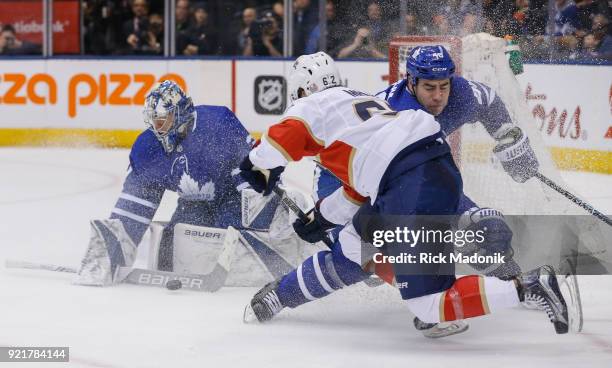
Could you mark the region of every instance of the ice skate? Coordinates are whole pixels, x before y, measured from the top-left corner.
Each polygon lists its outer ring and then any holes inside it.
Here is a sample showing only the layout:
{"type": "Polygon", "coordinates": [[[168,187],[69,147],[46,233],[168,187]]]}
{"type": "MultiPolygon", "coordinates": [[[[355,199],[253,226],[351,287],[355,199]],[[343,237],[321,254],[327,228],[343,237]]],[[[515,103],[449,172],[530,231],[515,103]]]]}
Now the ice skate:
{"type": "Polygon", "coordinates": [[[243,319],[245,323],[259,322],[262,323],[270,320],[284,308],[277,295],[276,290],[281,280],[278,280],[273,282],[269,283],[256,293],[250,302],[245,308],[243,319]]]}
{"type": "Polygon", "coordinates": [[[568,311],[567,305],[559,287],[554,269],[547,265],[525,273],[517,278],[520,284],[519,288],[522,300],[530,300],[537,305],[539,309],[543,309],[547,314],[550,320],[553,324],[557,333],[562,334],[567,333],[569,328],[568,311]]]}
{"type": "Polygon", "coordinates": [[[422,321],[417,317],[415,317],[413,322],[416,329],[422,332],[425,337],[432,338],[439,338],[453,335],[458,334],[464,332],[468,330],[469,326],[465,321],[461,320],[452,321],[448,322],[434,323],[426,323],[422,321]]]}

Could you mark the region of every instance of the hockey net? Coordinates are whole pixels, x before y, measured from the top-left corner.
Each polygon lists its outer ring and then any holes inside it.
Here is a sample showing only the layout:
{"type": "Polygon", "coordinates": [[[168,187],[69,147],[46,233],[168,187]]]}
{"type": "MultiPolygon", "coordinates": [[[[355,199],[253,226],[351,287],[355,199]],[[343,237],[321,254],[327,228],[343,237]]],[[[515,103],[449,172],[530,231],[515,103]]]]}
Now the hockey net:
{"type": "MultiPolygon", "coordinates": [[[[540,172],[565,188],[573,192],[562,179],[549,151],[544,144],[534,119],[529,110],[522,90],[516,78],[512,72],[505,54],[505,40],[483,33],[466,36],[462,38],[445,36],[403,36],[394,38],[390,44],[389,53],[390,83],[405,77],[406,58],[413,47],[421,45],[442,45],[448,49],[456,65],[458,74],[469,80],[481,82],[492,88],[500,97],[507,107],[513,123],[521,127],[527,135],[540,163],[540,172]]],[[[480,123],[465,125],[448,138],[453,149],[453,153],[460,166],[464,182],[464,192],[480,206],[499,209],[507,215],[585,215],[586,212],[535,178],[521,184],[514,181],[505,172],[492,152],[495,142],[480,123]]],[[[601,231],[608,231],[596,222],[588,228],[596,228],[593,233],[586,234],[581,231],[577,235],[581,238],[593,238],[588,241],[591,254],[598,254],[600,258],[611,259],[599,242],[602,241],[601,231]]]]}

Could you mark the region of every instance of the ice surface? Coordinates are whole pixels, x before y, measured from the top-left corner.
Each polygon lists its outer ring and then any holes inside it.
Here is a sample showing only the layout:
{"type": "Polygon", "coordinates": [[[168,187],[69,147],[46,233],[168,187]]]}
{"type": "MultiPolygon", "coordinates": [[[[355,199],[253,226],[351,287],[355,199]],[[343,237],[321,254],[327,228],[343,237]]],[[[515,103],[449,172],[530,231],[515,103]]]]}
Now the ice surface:
{"type": "MultiPolygon", "coordinates": [[[[294,310],[284,311],[268,325],[244,325],[241,319],[244,306],[257,289],[251,288],[225,288],[212,294],[123,285],[103,289],[70,285],[70,274],[40,271],[5,269],[0,265],[0,346],[70,346],[70,367],[445,367],[612,367],[612,276],[580,276],[585,316],[585,328],[583,334],[557,336],[544,314],[516,308],[498,314],[470,320],[470,331],[457,336],[436,340],[426,339],[412,327],[412,317],[394,289],[385,286],[374,289],[359,285],[294,310]]],[[[88,219],[108,216],[120,191],[127,164],[127,150],[51,149],[0,149],[0,260],[17,259],[76,266],[83,254],[89,235],[88,219]]],[[[569,172],[562,176],[582,196],[605,213],[612,214],[612,176],[569,172]]],[[[167,196],[158,212],[157,219],[168,219],[176,196],[167,196]]],[[[292,171],[303,176],[309,175],[303,168],[292,171]]],[[[44,363],[42,367],[67,366],[44,363]]],[[[10,367],[10,363],[0,363],[0,367],[10,367]]],[[[16,366],[38,366],[31,363],[16,366]]]]}

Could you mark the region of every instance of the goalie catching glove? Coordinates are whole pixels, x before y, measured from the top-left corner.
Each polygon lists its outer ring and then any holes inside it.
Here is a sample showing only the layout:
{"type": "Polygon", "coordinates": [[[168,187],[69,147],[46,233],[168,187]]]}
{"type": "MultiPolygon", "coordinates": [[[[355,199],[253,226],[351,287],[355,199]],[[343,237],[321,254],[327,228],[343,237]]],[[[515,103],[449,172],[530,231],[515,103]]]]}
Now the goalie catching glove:
{"type": "Polygon", "coordinates": [[[255,167],[247,155],[239,166],[241,177],[250,184],[253,189],[259,193],[263,193],[264,196],[269,195],[278,182],[283,171],[284,171],[284,167],[280,166],[272,169],[263,171],[255,167]]]}
{"type": "Polygon", "coordinates": [[[497,140],[497,144],[494,148],[493,151],[505,170],[516,182],[523,183],[538,173],[539,164],[528,138],[520,128],[511,124],[505,124],[492,136],[497,140]]]}

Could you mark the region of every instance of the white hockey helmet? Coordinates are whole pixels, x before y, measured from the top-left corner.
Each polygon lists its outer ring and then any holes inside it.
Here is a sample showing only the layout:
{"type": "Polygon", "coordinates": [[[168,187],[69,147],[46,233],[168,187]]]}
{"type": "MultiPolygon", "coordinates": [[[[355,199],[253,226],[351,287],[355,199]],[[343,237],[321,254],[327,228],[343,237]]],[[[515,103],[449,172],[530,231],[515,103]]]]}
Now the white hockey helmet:
{"type": "Polygon", "coordinates": [[[313,54],[303,55],[297,58],[293,64],[289,79],[288,85],[290,97],[292,101],[296,101],[299,97],[298,90],[302,89],[306,96],[333,87],[341,85],[341,81],[340,74],[333,59],[329,55],[324,52],[318,52],[313,54]]]}

